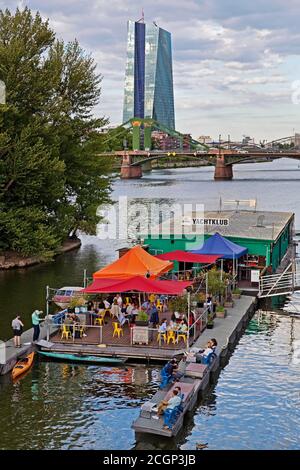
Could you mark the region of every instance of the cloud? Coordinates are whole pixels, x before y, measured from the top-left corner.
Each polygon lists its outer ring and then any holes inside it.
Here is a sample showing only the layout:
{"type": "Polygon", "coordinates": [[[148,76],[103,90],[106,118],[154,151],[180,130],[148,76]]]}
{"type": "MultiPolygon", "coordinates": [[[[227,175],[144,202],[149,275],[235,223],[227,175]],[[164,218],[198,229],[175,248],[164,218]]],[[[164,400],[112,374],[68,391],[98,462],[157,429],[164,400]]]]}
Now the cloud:
{"type": "MultiPolygon", "coordinates": [[[[299,59],[300,51],[300,32],[299,28],[300,4],[297,0],[266,0],[262,1],[218,0],[156,0],[154,2],[144,1],[145,21],[155,22],[172,33],[173,47],[173,64],[177,129],[184,131],[191,131],[196,137],[199,133],[199,123],[214,122],[213,133],[217,136],[225,118],[227,123],[236,122],[233,128],[242,134],[248,122],[253,127],[254,117],[265,108],[269,115],[275,116],[284,111],[282,118],[282,131],[295,118],[294,128],[297,128],[299,110],[291,104],[289,82],[300,78],[300,65],[288,65],[292,57],[299,59]],[[238,122],[241,112],[244,116],[242,124],[238,122]]],[[[98,70],[104,75],[101,104],[96,110],[96,114],[109,116],[112,124],[121,123],[126,51],[126,20],[141,18],[141,3],[136,0],[54,0],[47,2],[40,0],[27,0],[27,5],[34,10],[39,10],[44,18],[49,18],[51,27],[56,31],[58,36],[68,41],[77,38],[82,46],[93,55],[98,65],[98,70]]],[[[258,138],[273,137],[272,118],[264,125],[258,124],[256,131],[258,138]]],[[[1,8],[23,7],[25,2],[14,0],[0,0],[1,8]]],[[[279,132],[274,123],[274,132],[279,132]]]]}

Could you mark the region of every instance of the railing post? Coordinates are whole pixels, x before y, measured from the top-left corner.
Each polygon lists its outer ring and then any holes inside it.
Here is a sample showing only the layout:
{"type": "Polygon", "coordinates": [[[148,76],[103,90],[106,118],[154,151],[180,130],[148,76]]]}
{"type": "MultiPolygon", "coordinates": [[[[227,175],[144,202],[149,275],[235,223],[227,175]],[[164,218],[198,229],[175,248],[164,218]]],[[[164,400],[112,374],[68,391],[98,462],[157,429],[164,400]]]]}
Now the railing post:
{"type": "Polygon", "coordinates": [[[46,336],[48,343],[50,338],[50,334],[49,327],[50,327],[49,322],[49,287],[47,284],[46,289],[46,336]]]}

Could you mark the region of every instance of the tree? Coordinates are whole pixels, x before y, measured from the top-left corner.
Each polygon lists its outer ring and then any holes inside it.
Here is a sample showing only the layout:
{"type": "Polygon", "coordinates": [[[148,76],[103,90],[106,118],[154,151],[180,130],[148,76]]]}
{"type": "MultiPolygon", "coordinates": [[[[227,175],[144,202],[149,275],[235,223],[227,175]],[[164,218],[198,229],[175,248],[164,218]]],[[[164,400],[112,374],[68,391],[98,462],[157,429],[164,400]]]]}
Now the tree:
{"type": "Polygon", "coordinates": [[[55,38],[55,34],[37,12],[34,16],[29,8],[12,13],[8,10],[0,11],[0,78],[6,85],[6,105],[0,105],[0,250],[16,250],[26,255],[37,254],[49,257],[67,236],[76,234],[79,229],[91,234],[95,234],[96,226],[100,219],[96,213],[98,205],[109,202],[111,160],[97,157],[102,141],[98,129],[108,123],[107,119],[93,117],[93,110],[100,100],[102,76],[97,73],[94,59],[85,53],[76,40],[67,44],[55,38]]]}

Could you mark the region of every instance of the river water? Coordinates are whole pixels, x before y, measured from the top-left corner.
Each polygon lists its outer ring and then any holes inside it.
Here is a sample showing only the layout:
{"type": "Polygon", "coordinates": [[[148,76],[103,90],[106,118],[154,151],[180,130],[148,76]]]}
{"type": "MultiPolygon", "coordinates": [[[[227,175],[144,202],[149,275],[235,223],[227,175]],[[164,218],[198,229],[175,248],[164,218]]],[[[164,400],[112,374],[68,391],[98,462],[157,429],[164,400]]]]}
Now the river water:
{"type": "MultiPolygon", "coordinates": [[[[159,368],[133,365],[122,368],[93,367],[37,362],[25,377],[13,385],[8,376],[0,378],[0,448],[26,448],[30,447],[49,449],[92,449],[171,448],[194,449],[197,442],[208,442],[208,447],[216,449],[261,449],[270,448],[299,449],[299,413],[300,407],[299,382],[300,366],[297,359],[297,342],[300,338],[299,320],[286,317],[275,312],[254,317],[225,369],[221,373],[218,383],[199,406],[195,415],[187,424],[182,436],[175,442],[150,439],[142,443],[136,443],[130,425],[138,414],[140,405],[155,392],[159,378],[159,368]]],[[[206,209],[218,209],[219,200],[258,198],[258,210],[276,210],[296,212],[296,228],[300,230],[300,169],[295,161],[282,159],[271,163],[243,165],[234,167],[235,179],[230,182],[213,182],[213,168],[193,168],[153,171],[137,181],[115,181],[113,195],[115,199],[122,195],[143,200],[154,199],[159,202],[171,202],[180,199],[204,204],[206,209]]],[[[30,313],[35,308],[45,309],[45,286],[82,285],[84,268],[90,273],[117,257],[115,252],[124,242],[99,240],[95,237],[84,237],[82,246],[79,250],[57,258],[55,262],[27,269],[0,273],[0,339],[11,337],[10,322],[17,312],[22,313],[26,328],[30,326],[30,313]]]]}

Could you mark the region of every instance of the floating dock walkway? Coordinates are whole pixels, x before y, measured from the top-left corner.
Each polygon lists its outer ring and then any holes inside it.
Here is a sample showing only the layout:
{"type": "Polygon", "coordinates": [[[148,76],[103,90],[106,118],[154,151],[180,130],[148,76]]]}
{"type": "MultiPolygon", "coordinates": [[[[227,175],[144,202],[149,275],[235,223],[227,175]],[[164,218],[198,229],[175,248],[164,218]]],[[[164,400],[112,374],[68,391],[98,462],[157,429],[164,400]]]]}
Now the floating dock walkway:
{"type": "MultiPolygon", "coordinates": [[[[4,375],[12,370],[14,366],[17,362],[20,357],[26,355],[34,350],[36,348],[32,342],[33,336],[33,328],[32,328],[23,332],[21,338],[22,344],[21,348],[15,348],[14,345],[13,338],[5,342],[0,342],[0,375],[4,375]]],[[[40,334],[39,338],[44,340],[47,336],[47,331],[46,326],[42,325],[40,327],[40,334]]]]}
{"type": "Polygon", "coordinates": [[[228,314],[226,318],[214,318],[214,328],[204,330],[199,338],[196,342],[193,347],[199,348],[204,348],[209,339],[213,337],[217,339],[218,345],[216,353],[217,355],[210,366],[206,366],[202,364],[197,364],[193,362],[181,361],[179,365],[180,370],[184,375],[179,381],[174,384],[170,384],[166,389],[160,390],[147,402],[142,405],[140,412],[140,416],[133,422],[132,427],[135,431],[137,440],[139,440],[139,435],[148,434],[169,437],[175,437],[183,427],[184,419],[188,412],[192,412],[196,405],[199,398],[204,396],[206,390],[210,384],[216,381],[220,371],[224,366],[231,352],[247,326],[256,309],[257,299],[249,296],[243,296],[238,300],[236,300],[233,308],[228,309],[228,314]],[[163,400],[168,400],[172,395],[172,391],[175,386],[180,386],[184,395],[182,406],[183,410],[178,417],[170,429],[163,429],[163,419],[157,419],[157,405],[163,400]]]}

